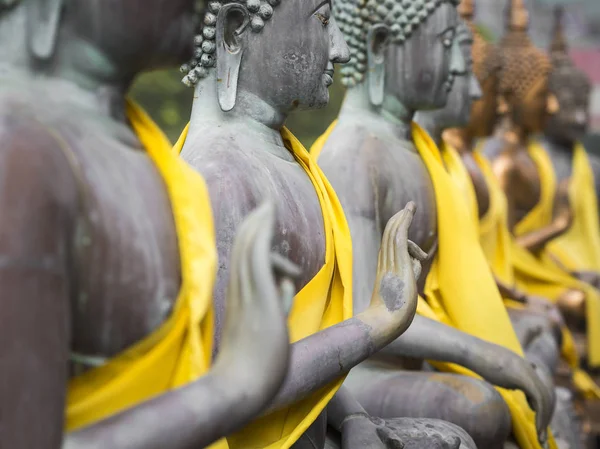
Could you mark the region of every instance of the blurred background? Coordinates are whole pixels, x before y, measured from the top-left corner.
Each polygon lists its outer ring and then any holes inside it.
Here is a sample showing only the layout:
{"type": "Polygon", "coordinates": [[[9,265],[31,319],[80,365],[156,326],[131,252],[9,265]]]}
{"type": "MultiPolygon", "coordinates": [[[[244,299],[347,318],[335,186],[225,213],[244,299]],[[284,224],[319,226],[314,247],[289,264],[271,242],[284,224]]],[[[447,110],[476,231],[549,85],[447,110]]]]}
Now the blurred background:
{"type": "MultiPolygon", "coordinates": [[[[565,5],[565,25],[570,44],[571,55],[576,64],[589,75],[595,86],[591,102],[592,124],[590,133],[585,142],[589,151],[600,154],[600,0],[523,0],[531,13],[531,36],[535,43],[542,48],[548,48],[550,40],[553,20],[553,9],[555,5],[565,5]]],[[[174,142],[189,119],[193,92],[181,83],[182,74],[177,70],[153,72],[141,76],[134,85],[133,95],[148,111],[174,142]]],[[[331,101],[327,108],[321,110],[295,113],[286,124],[309,149],[313,142],[328,126],[336,116],[344,96],[344,90],[338,79],[330,89],[331,101]]],[[[477,8],[476,21],[486,37],[494,41],[502,36],[505,0],[477,0],[477,8]]]]}

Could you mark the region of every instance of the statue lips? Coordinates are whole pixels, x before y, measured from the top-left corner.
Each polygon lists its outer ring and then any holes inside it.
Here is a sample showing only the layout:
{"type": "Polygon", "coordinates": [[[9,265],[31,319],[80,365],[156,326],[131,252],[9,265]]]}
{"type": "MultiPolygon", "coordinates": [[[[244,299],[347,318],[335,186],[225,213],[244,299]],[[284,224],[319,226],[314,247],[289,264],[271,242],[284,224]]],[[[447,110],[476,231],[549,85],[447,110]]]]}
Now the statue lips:
{"type": "Polygon", "coordinates": [[[324,81],[327,88],[333,84],[334,69],[333,64],[329,63],[328,68],[325,70],[324,75],[324,81]]]}

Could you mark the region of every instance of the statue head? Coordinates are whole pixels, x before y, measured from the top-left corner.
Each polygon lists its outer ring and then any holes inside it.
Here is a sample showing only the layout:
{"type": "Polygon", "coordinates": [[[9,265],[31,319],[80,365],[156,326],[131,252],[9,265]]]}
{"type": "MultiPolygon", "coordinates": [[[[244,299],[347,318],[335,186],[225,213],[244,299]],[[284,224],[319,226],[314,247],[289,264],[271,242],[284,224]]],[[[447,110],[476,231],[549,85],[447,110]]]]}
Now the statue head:
{"type": "Polygon", "coordinates": [[[548,118],[544,132],[549,136],[561,141],[572,142],[581,139],[586,132],[589,122],[589,104],[592,87],[588,77],[574,65],[568,54],[568,45],[564,34],[562,21],[563,9],[558,7],[555,11],[555,22],[551,47],[552,71],[549,78],[549,89],[558,99],[560,110],[548,118]]]}
{"type": "Polygon", "coordinates": [[[514,123],[530,133],[541,131],[549,114],[555,113],[558,109],[558,103],[555,96],[550,93],[548,87],[548,78],[551,68],[550,59],[546,53],[536,48],[527,35],[529,17],[522,0],[510,0],[507,10],[507,30],[500,44],[501,58],[500,81],[499,92],[501,101],[507,105],[507,112],[514,123]]]}
{"type": "Polygon", "coordinates": [[[70,53],[70,59],[86,56],[90,59],[107,61],[109,65],[130,71],[132,75],[141,70],[171,65],[184,60],[191,53],[192,47],[190,41],[193,37],[195,0],[107,0],[85,1],[53,0],[0,0],[0,14],[18,10],[26,13],[27,47],[32,58],[38,63],[50,62],[58,53],[57,46],[65,47],[64,53],[70,53]]]}
{"type": "Polygon", "coordinates": [[[187,73],[183,81],[188,85],[194,85],[214,71],[217,81],[217,91],[220,107],[224,112],[233,109],[241,96],[247,99],[257,98],[265,102],[277,111],[287,113],[299,108],[312,108],[325,106],[329,100],[328,88],[333,82],[334,64],[348,61],[348,49],[332,14],[332,1],[327,0],[214,0],[209,2],[200,32],[196,37],[194,58],[181,69],[187,73]]]}
{"type": "Polygon", "coordinates": [[[473,101],[469,121],[467,127],[471,135],[475,137],[485,137],[491,135],[498,118],[498,99],[499,77],[501,65],[501,59],[499,49],[484,38],[473,22],[475,15],[475,0],[463,0],[458,8],[459,13],[466,22],[473,34],[472,59],[473,74],[476,78],[481,88],[481,95],[479,99],[473,101]]]}
{"type": "Polygon", "coordinates": [[[465,70],[461,72],[454,72],[454,81],[445,107],[435,110],[419,112],[417,121],[429,128],[428,122],[430,122],[432,127],[441,131],[446,129],[466,126],[469,121],[472,103],[481,97],[481,89],[478,82],[473,73],[472,53],[473,35],[469,26],[462,20],[457,29],[455,38],[459,46],[465,61],[465,70]]]}
{"type": "Polygon", "coordinates": [[[446,104],[453,80],[453,72],[464,71],[465,64],[455,38],[458,16],[456,9],[459,0],[337,0],[335,14],[351,50],[351,62],[342,68],[342,82],[349,87],[365,82],[371,103],[378,107],[385,101],[397,101],[409,110],[438,109],[446,104]]]}

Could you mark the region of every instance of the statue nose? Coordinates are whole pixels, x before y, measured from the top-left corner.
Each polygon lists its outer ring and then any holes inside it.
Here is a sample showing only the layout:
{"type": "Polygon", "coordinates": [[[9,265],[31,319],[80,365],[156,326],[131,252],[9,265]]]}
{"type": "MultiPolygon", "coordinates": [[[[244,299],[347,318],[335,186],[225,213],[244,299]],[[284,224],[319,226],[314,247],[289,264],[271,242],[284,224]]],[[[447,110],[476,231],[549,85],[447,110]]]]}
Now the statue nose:
{"type": "Polygon", "coordinates": [[[347,63],[350,59],[350,50],[334,18],[332,18],[330,23],[331,35],[331,39],[330,60],[334,63],[341,63],[339,64],[347,63]]]}

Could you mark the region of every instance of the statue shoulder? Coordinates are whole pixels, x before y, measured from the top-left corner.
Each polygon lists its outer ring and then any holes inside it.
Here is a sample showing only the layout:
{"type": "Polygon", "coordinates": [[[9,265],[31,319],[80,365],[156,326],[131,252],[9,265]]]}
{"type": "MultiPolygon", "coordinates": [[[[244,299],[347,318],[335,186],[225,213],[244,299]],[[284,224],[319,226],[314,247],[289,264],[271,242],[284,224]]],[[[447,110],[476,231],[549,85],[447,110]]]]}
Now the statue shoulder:
{"type": "Polygon", "coordinates": [[[61,206],[74,209],[77,202],[77,188],[71,165],[65,154],[65,144],[51,127],[40,121],[22,105],[12,103],[13,108],[8,110],[3,107],[0,111],[0,164],[7,174],[20,174],[16,176],[8,176],[9,182],[3,187],[14,191],[16,195],[24,195],[27,191],[29,195],[46,196],[61,206]]]}
{"type": "Polygon", "coordinates": [[[345,176],[348,182],[357,182],[364,177],[368,177],[369,172],[376,168],[384,160],[380,157],[386,149],[386,143],[366,127],[354,124],[340,123],[332,132],[322,150],[318,162],[327,175],[334,175],[341,174],[345,176]]]}

